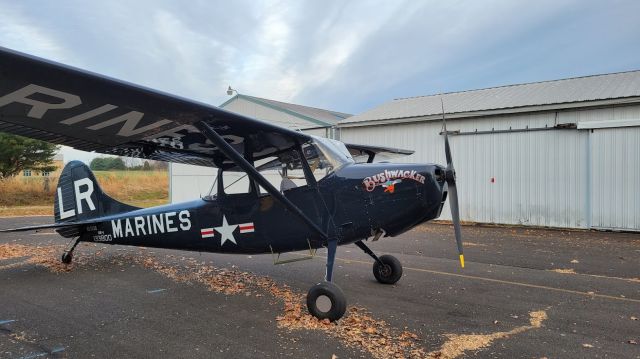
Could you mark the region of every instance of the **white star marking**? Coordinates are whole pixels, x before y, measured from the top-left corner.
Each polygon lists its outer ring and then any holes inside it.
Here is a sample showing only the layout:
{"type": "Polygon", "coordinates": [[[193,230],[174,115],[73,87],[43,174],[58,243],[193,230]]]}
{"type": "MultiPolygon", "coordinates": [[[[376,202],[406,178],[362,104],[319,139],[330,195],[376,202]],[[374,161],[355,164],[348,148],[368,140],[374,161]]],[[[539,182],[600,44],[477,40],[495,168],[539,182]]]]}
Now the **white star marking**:
{"type": "Polygon", "coordinates": [[[223,214],[223,221],[222,226],[218,227],[214,227],[216,231],[221,234],[221,247],[228,240],[237,245],[237,244],[233,235],[234,230],[236,229],[238,225],[229,225],[227,221],[225,216],[223,214]]]}

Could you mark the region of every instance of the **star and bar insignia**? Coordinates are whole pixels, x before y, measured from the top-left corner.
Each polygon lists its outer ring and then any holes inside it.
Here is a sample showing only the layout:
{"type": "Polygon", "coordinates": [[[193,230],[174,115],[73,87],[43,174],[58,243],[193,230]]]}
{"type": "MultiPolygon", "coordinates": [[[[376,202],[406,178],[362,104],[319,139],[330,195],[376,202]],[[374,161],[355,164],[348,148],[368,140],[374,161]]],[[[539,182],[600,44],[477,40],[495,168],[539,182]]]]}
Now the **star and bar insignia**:
{"type": "Polygon", "coordinates": [[[205,228],[201,228],[201,235],[202,239],[210,238],[215,237],[216,233],[220,234],[221,240],[221,246],[225,244],[228,241],[233,242],[232,243],[237,245],[237,243],[233,233],[238,228],[240,234],[251,233],[255,232],[254,222],[243,223],[241,224],[229,224],[227,220],[225,215],[223,215],[222,223],[219,227],[205,228]]]}

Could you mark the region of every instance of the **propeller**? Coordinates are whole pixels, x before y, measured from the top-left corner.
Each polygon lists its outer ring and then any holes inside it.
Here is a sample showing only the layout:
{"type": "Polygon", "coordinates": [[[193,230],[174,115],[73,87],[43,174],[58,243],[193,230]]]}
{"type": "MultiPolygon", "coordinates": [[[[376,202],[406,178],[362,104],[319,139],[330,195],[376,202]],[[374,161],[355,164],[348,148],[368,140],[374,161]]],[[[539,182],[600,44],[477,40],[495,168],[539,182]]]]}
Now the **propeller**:
{"type": "Polygon", "coordinates": [[[457,246],[461,267],[464,268],[464,260],[462,239],[461,230],[459,211],[457,187],[456,186],[456,175],[454,167],[449,143],[443,102],[441,97],[442,114],[442,118],[445,140],[445,152],[447,165],[445,169],[445,179],[448,185],[449,197],[449,201],[457,246]]]}

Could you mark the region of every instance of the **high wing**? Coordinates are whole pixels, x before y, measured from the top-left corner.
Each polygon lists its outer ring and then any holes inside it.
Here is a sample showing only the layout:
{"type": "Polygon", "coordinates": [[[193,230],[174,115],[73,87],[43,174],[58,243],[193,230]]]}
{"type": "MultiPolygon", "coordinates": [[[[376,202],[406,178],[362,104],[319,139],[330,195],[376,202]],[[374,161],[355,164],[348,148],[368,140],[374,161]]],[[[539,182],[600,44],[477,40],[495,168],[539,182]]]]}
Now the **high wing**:
{"type": "Polygon", "coordinates": [[[345,144],[345,145],[354,159],[358,163],[366,162],[370,163],[373,162],[374,158],[379,156],[386,158],[409,155],[413,154],[416,151],[409,150],[385,147],[351,144],[345,144]]]}
{"type": "Polygon", "coordinates": [[[232,147],[246,158],[256,160],[269,157],[311,140],[309,136],[261,121],[223,110],[214,106],[186,99],[28,55],[0,47],[0,131],[38,139],[87,151],[140,158],[215,167],[229,167],[234,165],[194,125],[203,120],[225,139],[232,147]]]}

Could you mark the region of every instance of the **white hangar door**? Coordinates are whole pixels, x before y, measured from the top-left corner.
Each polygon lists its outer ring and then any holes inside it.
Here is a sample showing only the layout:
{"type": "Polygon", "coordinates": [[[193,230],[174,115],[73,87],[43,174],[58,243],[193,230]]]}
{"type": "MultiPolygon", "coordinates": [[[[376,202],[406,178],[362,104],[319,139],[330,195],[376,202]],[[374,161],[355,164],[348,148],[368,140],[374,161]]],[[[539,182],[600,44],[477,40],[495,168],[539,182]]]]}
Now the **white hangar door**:
{"type": "Polygon", "coordinates": [[[591,227],[603,229],[640,230],[640,127],[622,127],[620,128],[608,128],[594,129],[589,133],[591,185],[591,227]]]}

